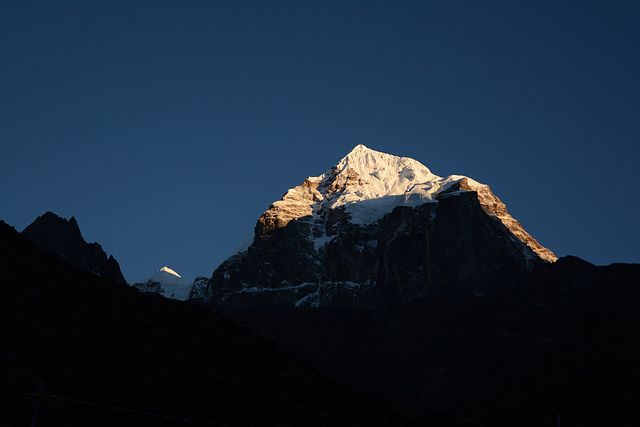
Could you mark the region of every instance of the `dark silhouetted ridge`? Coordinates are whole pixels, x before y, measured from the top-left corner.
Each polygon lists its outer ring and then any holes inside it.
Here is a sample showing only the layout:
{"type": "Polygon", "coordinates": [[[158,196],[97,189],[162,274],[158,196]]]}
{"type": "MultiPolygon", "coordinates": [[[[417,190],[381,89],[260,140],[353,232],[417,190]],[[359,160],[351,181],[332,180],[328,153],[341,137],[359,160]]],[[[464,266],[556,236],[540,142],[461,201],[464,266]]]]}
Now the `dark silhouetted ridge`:
{"type": "Polygon", "coordinates": [[[39,409],[38,426],[156,426],[185,425],[182,421],[160,416],[169,416],[225,425],[421,425],[433,419],[440,425],[457,425],[456,419],[401,412],[389,405],[367,398],[300,365],[272,345],[222,316],[203,308],[146,294],[72,267],[40,251],[12,228],[0,222],[0,270],[2,274],[0,295],[0,426],[30,425],[36,403],[35,393],[41,380],[46,377],[46,393],[39,409]],[[126,412],[112,408],[127,408],[150,414],[126,412]]]}
{"type": "Polygon", "coordinates": [[[51,212],[47,212],[24,229],[21,234],[43,251],[54,255],[66,263],[97,275],[108,278],[122,284],[126,283],[119,266],[113,255],[108,257],[98,243],[87,243],[82,236],[74,216],[67,220],[58,216],[51,212]]]}

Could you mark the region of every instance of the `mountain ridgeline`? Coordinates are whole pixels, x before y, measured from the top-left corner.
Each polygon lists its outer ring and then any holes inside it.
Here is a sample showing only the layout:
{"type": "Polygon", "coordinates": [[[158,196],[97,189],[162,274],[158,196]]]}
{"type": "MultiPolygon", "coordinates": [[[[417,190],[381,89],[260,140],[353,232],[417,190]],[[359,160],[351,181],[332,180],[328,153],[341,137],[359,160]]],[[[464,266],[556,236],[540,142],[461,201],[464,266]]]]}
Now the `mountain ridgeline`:
{"type": "Polygon", "coordinates": [[[505,205],[484,185],[461,175],[439,177],[415,160],[381,153],[359,145],[322,176],[307,178],[302,185],[289,190],[280,201],[273,203],[257,222],[252,243],[246,249],[232,255],[217,268],[208,282],[192,288],[191,298],[223,310],[260,306],[283,307],[295,306],[372,308],[396,305],[427,297],[450,297],[488,295],[503,291],[524,274],[539,266],[556,260],[555,255],[536,241],[507,212],[505,205]]]}
{"type": "Polygon", "coordinates": [[[55,256],[59,259],[73,266],[100,276],[108,278],[120,284],[125,284],[126,282],[118,263],[112,255],[107,256],[99,243],[87,243],[82,236],[78,224],[73,216],[68,221],[51,212],[48,212],[38,218],[20,233],[42,251],[55,256]]]}

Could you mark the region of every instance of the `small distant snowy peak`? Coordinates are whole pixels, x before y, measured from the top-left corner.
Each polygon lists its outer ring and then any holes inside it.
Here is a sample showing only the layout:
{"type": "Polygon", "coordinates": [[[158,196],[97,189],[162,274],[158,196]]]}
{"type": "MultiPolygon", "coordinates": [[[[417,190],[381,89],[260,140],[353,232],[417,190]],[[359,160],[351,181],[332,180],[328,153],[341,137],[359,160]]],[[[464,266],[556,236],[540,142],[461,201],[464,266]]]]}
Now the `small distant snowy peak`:
{"type": "Polygon", "coordinates": [[[169,267],[165,266],[152,275],[149,280],[152,280],[160,283],[164,285],[184,285],[188,283],[176,272],[169,267]]]}
{"type": "Polygon", "coordinates": [[[186,300],[189,296],[193,284],[190,284],[177,273],[177,272],[166,266],[156,272],[148,279],[144,281],[138,282],[133,285],[142,292],[146,292],[157,293],[171,299],[186,300]]]}

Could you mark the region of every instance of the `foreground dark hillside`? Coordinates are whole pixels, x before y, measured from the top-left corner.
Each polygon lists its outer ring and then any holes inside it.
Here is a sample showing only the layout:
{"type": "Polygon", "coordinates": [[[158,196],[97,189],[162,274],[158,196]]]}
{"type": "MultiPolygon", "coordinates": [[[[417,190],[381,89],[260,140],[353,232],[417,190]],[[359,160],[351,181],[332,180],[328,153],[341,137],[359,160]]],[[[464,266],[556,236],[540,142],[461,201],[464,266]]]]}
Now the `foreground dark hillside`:
{"type": "Polygon", "coordinates": [[[476,425],[464,419],[481,420],[489,425],[560,426],[640,425],[640,265],[597,267],[570,256],[543,267],[513,285],[513,293],[487,297],[424,299],[390,308],[374,310],[332,309],[244,310],[225,314],[267,339],[260,338],[214,311],[138,292],[69,266],[38,250],[10,227],[0,224],[0,426],[30,426],[37,405],[35,394],[41,379],[46,378],[45,394],[38,411],[37,426],[81,426],[88,425],[159,426],[204,425],[476,425]],[[401,410],[366,396],[371,396],[413,409],[401,410]],[[354,388],[328,380],[316,371],[354,388]],[[462,417],[424,415],[434,412],[462,417]]]}
{"type": "Polygon", "coordinates": [[[0,426],[30,426],[36,405],[35,393],[41,380],[46,377],[46,392],[38,412],[37,426],[81,426],[88,425],[157,426],[186,424],[167,416],[203,421],[210,425],[410,425],[456,425],[458,421],[443,417],[428,417],[404,413],[386,404],[369,399],[298,364],[275,347],[221,316],[205,309],[151,295],[146,295],[68,266],[35,248],[10,227],[0,221],[0,398],[0,426]],[[121,409],[129,409],[149,413],[143,414],[121,409]]]}
{"type": "Polygon", "coordinates": [[[597,267],[576,258],[568,257],[538,270],[519,283],[514,283],[512,294],[488,297],[425,299],[387,309],[364,311],[328,309],[250,310],[227,313],[232,317],[326,375],[390,401],[429,411],[441,411],[504,426],[640,426],[640,265],[617,265],[597,267]]]}

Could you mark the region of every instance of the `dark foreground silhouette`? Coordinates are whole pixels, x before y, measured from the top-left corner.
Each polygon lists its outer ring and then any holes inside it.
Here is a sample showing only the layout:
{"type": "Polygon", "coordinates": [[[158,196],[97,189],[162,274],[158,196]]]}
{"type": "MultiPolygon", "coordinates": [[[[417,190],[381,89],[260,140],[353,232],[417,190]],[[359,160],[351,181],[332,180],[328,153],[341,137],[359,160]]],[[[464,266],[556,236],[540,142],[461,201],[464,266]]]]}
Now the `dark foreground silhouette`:
{"type": "Polygon", "coordinates": [[[567,257],[540,268],[512,285],[512,291],[486,297],[423,299],[385,309],[363,311],[330,309],[248,310],[226,313],[231,317],[266,338],[276,342],[286,351],[328,376],[391,402],[422,410],[445,412],[495,425],[514,426],[640,426],[640,265],[616,265],[597,267],[575,257],[567,257]]]}
{"type": "Polygon", "coordinates": [[[135,290],[71,267],[37,249],[10,227],[0,222],[0,422],[2,426],[30,426],[35,414],[37,426],[65,426],[284,425],[457,425],[457,419],[401,410],[327,379],[298,363],[271,344],[220,315],[206,309],[152,295],[142,295],[135,290]],[[38,387],[44,377],[44,393],[38,398],[38,387]]]}
{"type": "Polygon", "coordinates": [[[69,266],[37,249],[10,227],[0,221],[0,426],[31,426],[35,414],[37,426],[310,425],[478,425],[561,426],[640,425],[640,265],[596,267],[571,256],[542,267],[512,284],[511,291],[489,297],[424,299],[376,310],[342,309],[250,309],[219,314],[204,308],[145,294],[69,266]],[[44,392],[37,391],[44,377],[44,392]]]}

